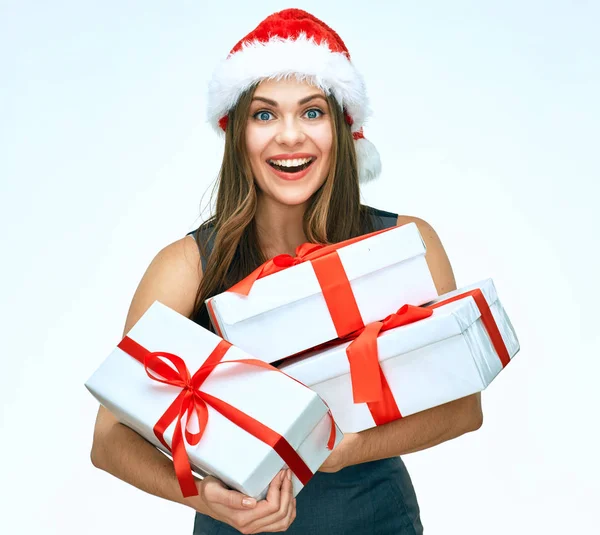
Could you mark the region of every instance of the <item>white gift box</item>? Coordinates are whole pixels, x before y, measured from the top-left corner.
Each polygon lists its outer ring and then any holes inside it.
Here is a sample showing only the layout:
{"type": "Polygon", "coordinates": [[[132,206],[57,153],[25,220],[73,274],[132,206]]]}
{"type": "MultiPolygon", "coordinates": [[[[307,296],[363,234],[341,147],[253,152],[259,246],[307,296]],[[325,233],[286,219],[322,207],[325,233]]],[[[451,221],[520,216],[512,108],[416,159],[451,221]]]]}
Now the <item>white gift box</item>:
{"type": "MultiPolygon", "coordinates": [[[[419,321],[383,332],[377,339],[379,362],[400,413],[405,416],[484,390],[504,367],[482,322],[481,313],[473,297],[469,296],[433,309],[433,315],[419,321]]],[[[323,350],[310,353],[284,361],[279,368],[309,386],[325,400],[343,432],[356,432],[376,426],[373,417],[366,403],[354,404],[348,357],[345,350],[349,342],[323,350]]],[[[499,300],[492,279],[441,296],[432,302],[437,303],[477,288],[481,290],[497,326],[510,359],[519,351],[519,343],[512,325],[499,300]]]]}
{"type": "MultiPolygon", "coordinates": [[[[315,392],[282,373],[241,363],[217,365],[201,386],[201,390],[226,402],[257,420],[285,438],[314,474],[331,452],[326,448],[332,424],[327,407],[315,392]]],[[[264,498],[269,484],[285,463],[274,449],[237,426],[208,405],[209,417],[203,437],[195,447],[185,443],[187,455],[193,470],[200,475],[213,475],[230,487],[258,499],[264,498]]],[[[153,433],[153,427],[180,393],[182,388],[162,384],[148,377],[143,365],[129,354],[117,347],[85,384],[91,393],[124,424],[128,426],[165,453],[170,454],[153,433]]],[[[150,351],[172,353],[183,358],[192,376],[221,341],[219,337],[156,300],[126,336],[150,351]]],[[[223,361],[254,358],[233,345],[223,357],[223,361]]],[[[164,432],[164,440],[171,447],[175,425],[174,421],[164,432]]],[[[294,474],[292,480],[295,496],[304,486],[294,474]]],[[[336,446],[344,436],[336,426],[336,446]]]]}
{"type": "MultiPolygon", "coordinates": [[[[256,280],[248,296],[244,296],[228,291],[207,299],[207,306],[214,326],[223,338],[266,362],[273,362],[339,337],[312,264],[308,261],[256,280]]],[[[426,248],[415,223],[410,223],[342,247],[337,251],[364,324],[384,317],[406,303],[420,305],[437,297],[437,292],[425,259],[426,248]]]]}

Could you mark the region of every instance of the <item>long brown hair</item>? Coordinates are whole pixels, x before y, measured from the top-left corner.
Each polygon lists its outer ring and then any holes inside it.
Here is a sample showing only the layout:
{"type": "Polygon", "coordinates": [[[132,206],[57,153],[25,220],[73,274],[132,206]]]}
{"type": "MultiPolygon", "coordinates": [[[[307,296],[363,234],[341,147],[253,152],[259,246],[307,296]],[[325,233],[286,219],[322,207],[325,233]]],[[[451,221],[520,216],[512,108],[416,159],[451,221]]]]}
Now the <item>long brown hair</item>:
{"type": "MultiPolygon", "coordinates": [[[[225,290],[246,276],[267,260],[260,248],[254,217],[257,205],[257,192],[246,148],[245,133],[252,98],[258,83],[241,96],[236,105],[229,113],[225,137],[224,155],[218,179],[215,212],[213,216],[200,226],[194,235],[206,264],[201,282],[198,289],[192,318],[205,326],[210,326],[204,300],[225,290]],[[212,250],[208,251],[207,242],[212,242],[212,250]]],[[[372,231],[372,223],[360,201],[358,173],[354,141],[342,109],[333,96],[328,95],[327,99],[332,120],[333,142],[330,156],[331,164],[330,171],[323,185],[314,194],[304,215],[303,228],[307,239],[313,243],[334,243],[372,231]]]]}

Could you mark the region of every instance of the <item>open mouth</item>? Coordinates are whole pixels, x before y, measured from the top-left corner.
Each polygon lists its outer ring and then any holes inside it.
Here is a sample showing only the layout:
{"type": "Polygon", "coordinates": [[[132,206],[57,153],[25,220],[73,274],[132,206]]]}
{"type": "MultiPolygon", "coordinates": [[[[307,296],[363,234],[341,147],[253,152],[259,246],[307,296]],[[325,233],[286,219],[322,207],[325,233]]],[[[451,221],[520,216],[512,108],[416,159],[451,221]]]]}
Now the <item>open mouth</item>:
{"type": "Polygon", "coordinates": [[[308,168],[315,160],[315,158],[303,158],[305,159],[295,160],[278,161],[277,163],[273,160],[267,160],[268,164],[275,169],[281,172],[290,173],[297,173],[302,171],[308,168]]]}

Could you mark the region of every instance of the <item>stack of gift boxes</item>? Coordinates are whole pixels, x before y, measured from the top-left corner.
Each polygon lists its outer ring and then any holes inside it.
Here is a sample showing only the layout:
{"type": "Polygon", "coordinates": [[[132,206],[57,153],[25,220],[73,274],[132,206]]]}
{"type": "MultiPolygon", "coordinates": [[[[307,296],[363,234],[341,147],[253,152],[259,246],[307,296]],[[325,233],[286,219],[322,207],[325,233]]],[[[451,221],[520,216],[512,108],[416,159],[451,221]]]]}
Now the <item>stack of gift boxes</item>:
{"type": "Polygon", "coordinates": [[[480,391],[486,388],[519,350],[518,340],[490,279],[439,297],[425,259],[425,245],[414,222],[327,246],[303,244],[293,257],[284,254],[272,259],[224,293],[211,297],[206,303],[216,335],[156,301],[86,383],[87,389],[118,418],[172,458],[184,496],[197,494],[192,472],[213,475],[237,490],[259,499],[264,497],[271,479],[284,467],[292,469],[294,494],[298,493],[347,432],[358,432],[480,391]]]}

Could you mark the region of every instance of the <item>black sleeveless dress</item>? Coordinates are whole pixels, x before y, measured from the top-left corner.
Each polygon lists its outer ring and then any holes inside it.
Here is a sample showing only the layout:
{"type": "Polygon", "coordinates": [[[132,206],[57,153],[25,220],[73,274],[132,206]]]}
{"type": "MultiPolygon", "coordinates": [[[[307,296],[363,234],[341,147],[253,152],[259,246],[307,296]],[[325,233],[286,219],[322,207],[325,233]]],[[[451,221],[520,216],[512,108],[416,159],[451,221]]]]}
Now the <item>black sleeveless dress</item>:
{"type": "MultiPolygon", "coordinates": [[[[291,535],[372,535],[419,535],[423,533],[418,503],[410,477],[401,458],[395,457],[387,459],[350,466],[335,473],[317,472],[297,497],[297,517],[285,533],[291,535]]],[[[232,535],[241,533],[228,525],[215,520],[208,516],[196,513],[193,535],[232,535]]],[[[366,206],[374,230],[395,226],[398,215],[366,206]]],[[[212,250],[212,242],[204,241],[207,252],[212,250]]],[[[205,320],[194,319],[206,328],[205,320]]],[[[206,240],[207,236],[200,233],[199,240],[206,240]]],[[[201,258],[203,270],[207,259],[201,258]]],[[[196,230],[188,234],[194,235],[196,230]]]]}

